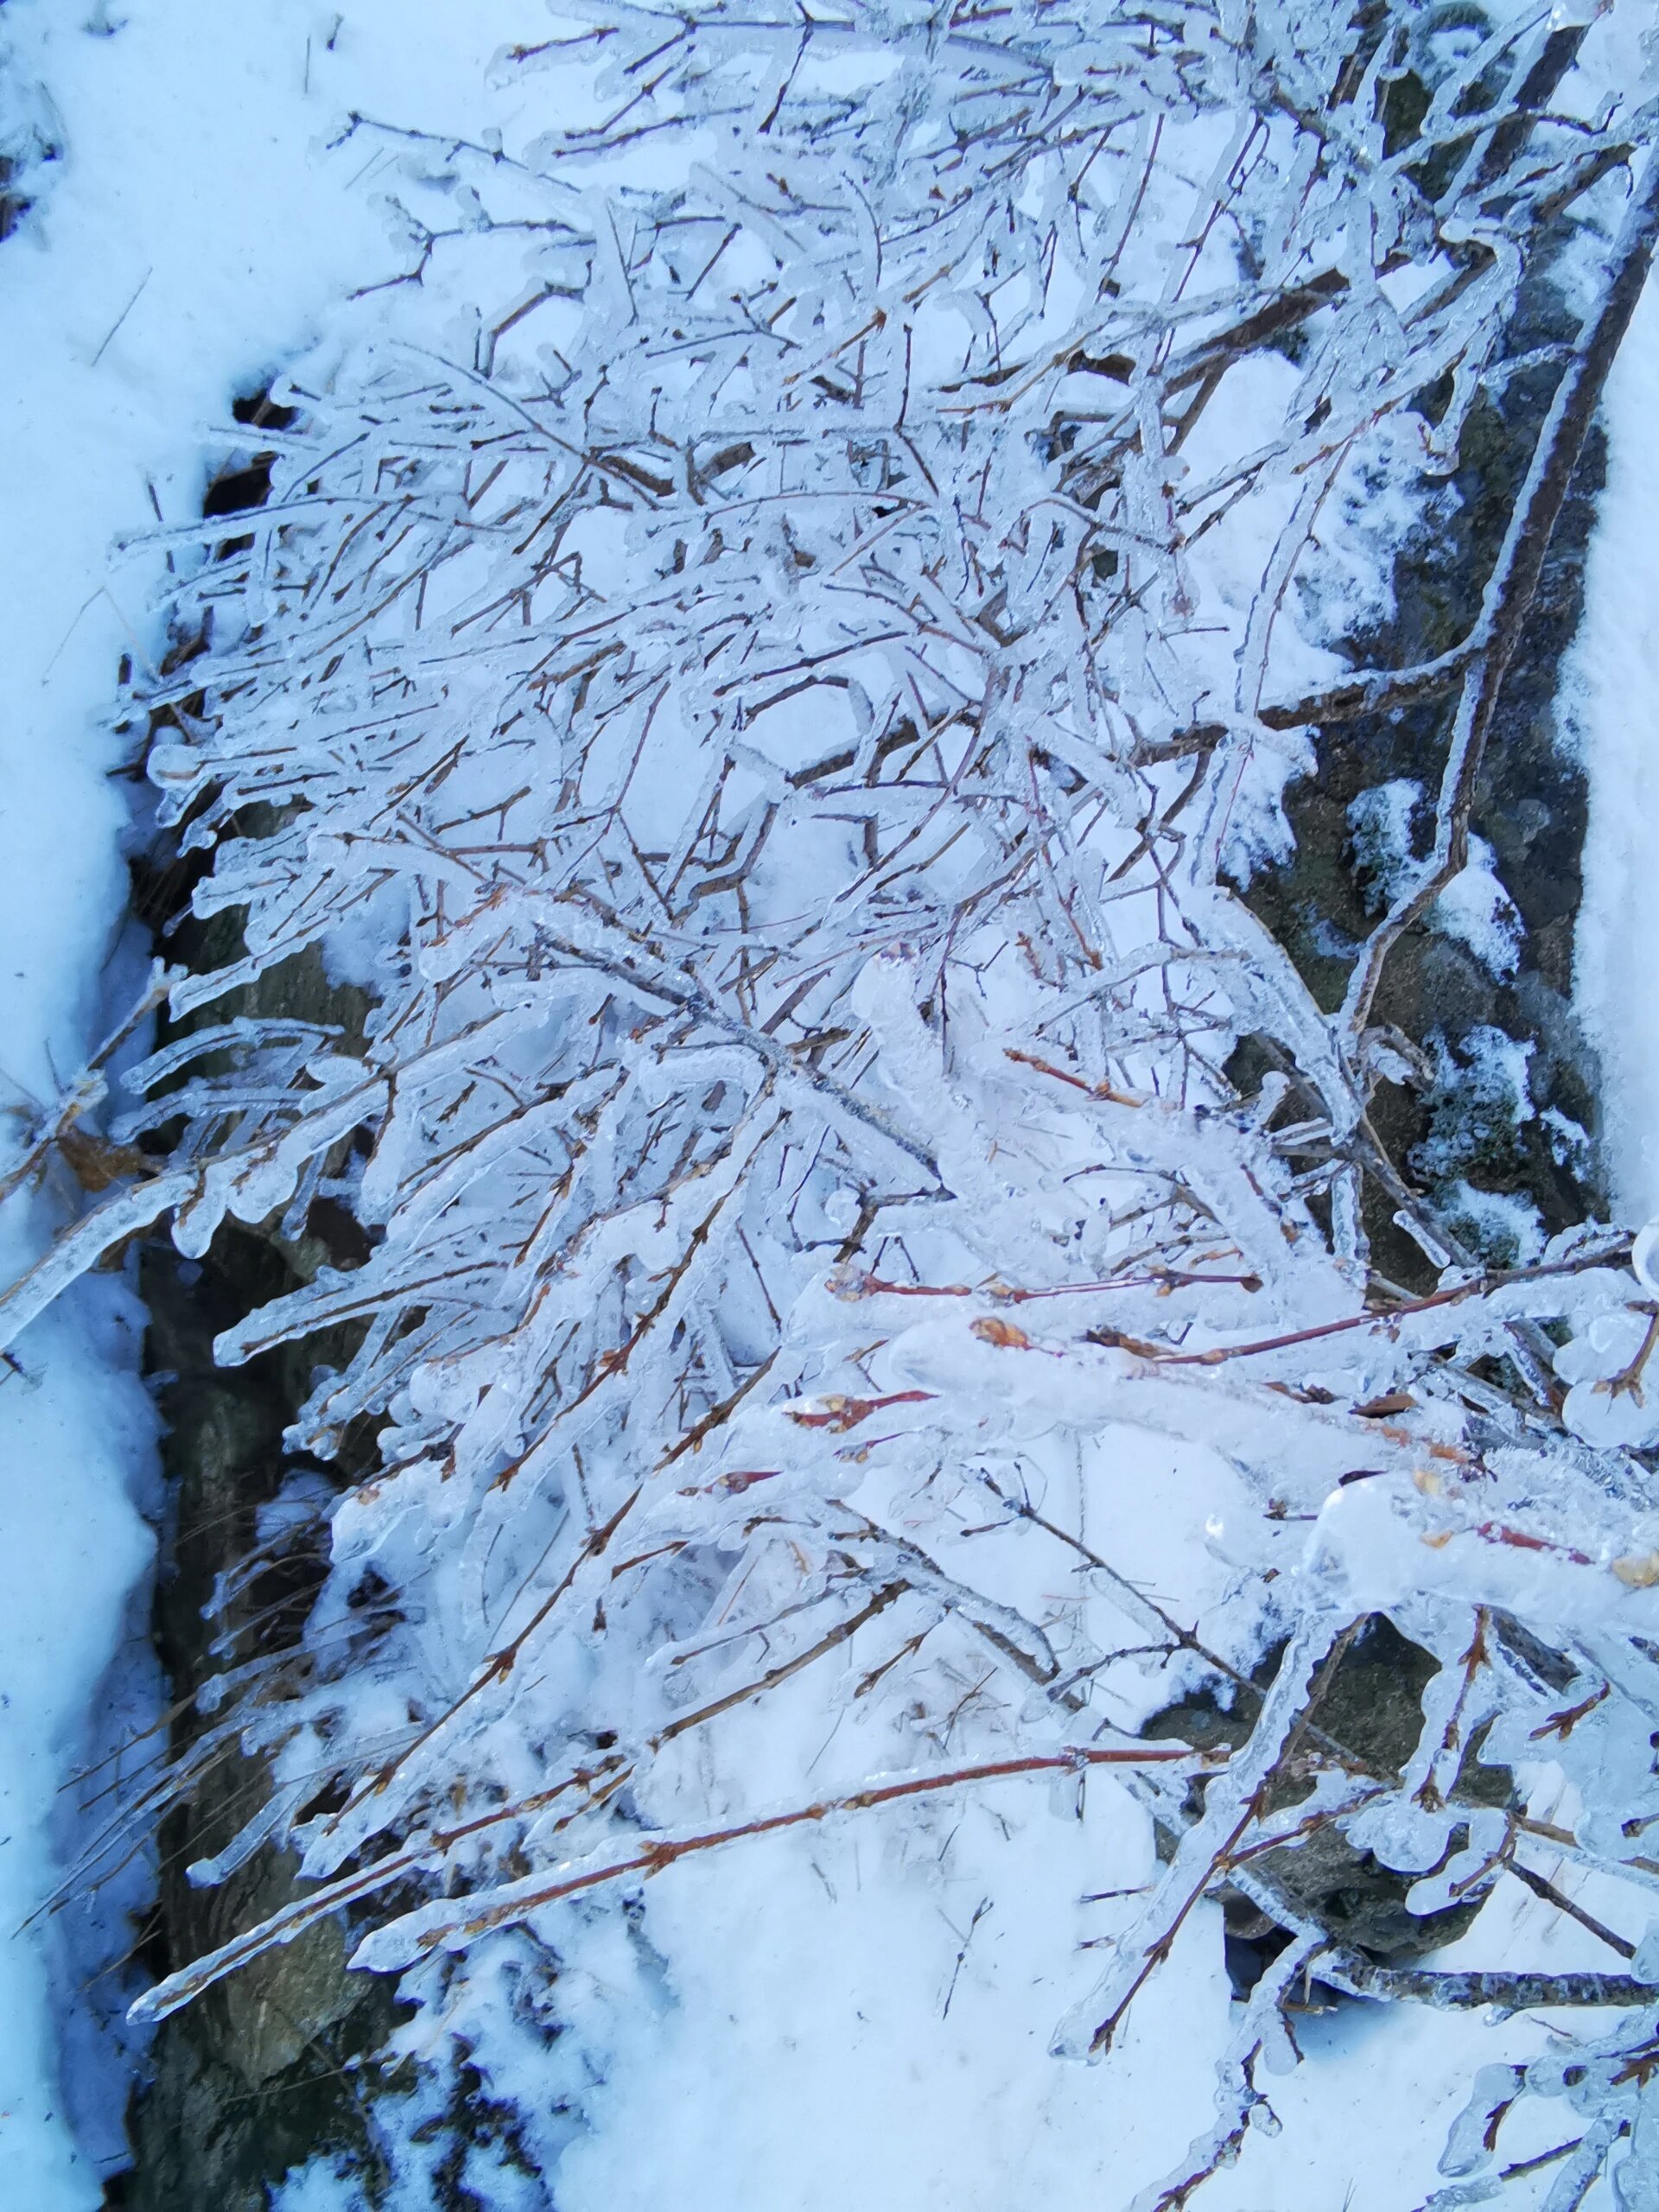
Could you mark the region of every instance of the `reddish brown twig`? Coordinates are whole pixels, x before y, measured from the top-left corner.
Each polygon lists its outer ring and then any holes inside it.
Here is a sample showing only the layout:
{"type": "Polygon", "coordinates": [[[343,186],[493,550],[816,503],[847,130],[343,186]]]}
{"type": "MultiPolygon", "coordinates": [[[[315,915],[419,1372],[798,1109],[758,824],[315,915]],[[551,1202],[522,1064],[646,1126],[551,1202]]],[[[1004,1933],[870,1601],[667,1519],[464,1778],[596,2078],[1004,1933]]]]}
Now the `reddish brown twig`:
{"type": "Polygon", "coordinates": [[[1538,1741],[1553,1735],[1564,1741],[1569,1737],[1574,1727],[1592,1712],[1599,1707],[1611,1694],[1610,1683],[1604,1682],[1600,1688],[1575,1705],[1550,1715],[1544,1722],[1529,1732],[1529,1740],[1538,1741]]]}
{"type": "Polygon", "coordinates": [[[1098,1101],[1133,1108],[1143,1107],[1147,1101],[1139,1096],[1120,1091],[1106,1084],[1093,1084],[1023,1051],[1007,1047],[1005,1056],[1012,1062],[1025,1065],[1071,1087],[1098,1101]]]}
{"type": "Polygon", "coordinates": [[[1552,1554],[1565,1557],[1575,1564],[1588,1566],[1595,1564],[1590,1556],[1570,1546],[1554,1542],[1494,1522],[1488,1521],[1477,1524],[1472,1533],[1485,1541],[1522,1550],[1552,1554]]]}
{"type": "Polygon", "coordinates": [[[944,1773],[912,1775],[714,1830],[655,1840],[625,1858],[581,1869],[534,1889],[518,1892],[454,1925],[425,1929],[415,1939],[417,1948],[428,1951],[451,1939],[468,1942],[499,1926],[523,1918],[563,1899],[635,1875],[649,1878],[685,1858],[737,1842],[817,1823],[838,1813],[865,1810],[981,1783],[1042,1774],[1078,1773],[1095,1766],[1137,1766],[1190,1761],[1199,1756],[1185,1746],[1157,1747],[1139,1745],[1122,1747],[1069,1746],[1060,1751],[958,1767],[944,1773]]]}
{"type": "Polygon", "coordinates": [[[1569,1259],[1518,1269],[1489,1271],[1418,1298],[1405,1300],[1384,1312],[1364,1311],[1339,1319],[1238,1344],[1213,1346],[1198,1352],[1175,1351],[1102,1328],[1090,1332],[1091,1340],[1128,1351],[1166,1365],[1199,1364],[1211,1366],[1292,1347],[1364,1327],[1389,1325],[1402,1319],[1500,1289],[1513,1283],[1578,1273],[1622,1257],[1625,1248],[1622,1243],[1616,1249],[1577,1255],[1569,1259]]]}
{"type": "Polygon", "coordinates": [[[981,1295],[998,1304],[1018,1304],[1051,1299],[1145,1287],[1161,1290],[1215,1285],[1240,1287],[1252,1293],[1262,1288],[1262,1279],[1255,1274],[1215,1274],[1160,1268],[1140,1274],[1034,1288],[1011,1287],[994,1278],[977,1287],[962,1284],[902,1284],[872,1274],[846,1274],[835,1281],[837,1294],[848,1300],[879,1295],[920,1298],[966,1298],[981,1295]]]}

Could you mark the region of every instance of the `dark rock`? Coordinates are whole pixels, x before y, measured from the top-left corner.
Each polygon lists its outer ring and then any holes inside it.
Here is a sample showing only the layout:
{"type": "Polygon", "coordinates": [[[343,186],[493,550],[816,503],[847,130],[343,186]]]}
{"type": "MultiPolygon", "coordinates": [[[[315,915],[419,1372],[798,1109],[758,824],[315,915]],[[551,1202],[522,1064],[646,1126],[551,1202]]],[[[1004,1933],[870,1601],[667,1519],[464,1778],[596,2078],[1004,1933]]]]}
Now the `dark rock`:
{"type": "MultiPolygon", "coordinates": [[[[1384,1965],[1405,1964],[1464,1934],[1485,1899],[1491,1883],[1478,1884],[1458,1906],[1420,1916],[1409,1911],[1405,1896],[1419,1875],[1400,1873],[1350,1842],[1332,1822],[1293,1845],[1262,1855],[1254,1868],[1334,1938],[1384,1965]]],[[[1423,1723],[1421,1696],[1440,1669],[1435,1656],[1403,1637],[1383,1615],[1373,1615],[1345,1650],[1306,1715],[1321,1753],[1336,1757],[1338,1745],[1361,1767],[1390,1776],[1404,1769],[1416,1748],[1423,1723]]],[[[1236,1746],[1249,1736],[1255,1703],[1236,1692],[1230,1706],[1212,1693],[1200,1693],[1166,1707],[1147,1724],[1143,1734],[1212,1748],[1236,1746]]],[[[1222,1888],[1228,1965],[1236,1990],[1244,1994],[1289,1938],[1289,1932],[1237,1890],[1222,1888]]],[[[1465,1751],[1456,1784],[1458,1797],[1474,1805],[1503,1806],[1510,1802],[1514,1779],[1507,1768],[1481,1763],[1478,1733],[1465,1751]]],[[[1267,1810],[1282,1811],[1311,1796],[1313,1781],[1294,1768],[1270,1792],[1267,1810]]],[[[1255,1679],[1265,1687],[1278,1662],[1275,1650],[1258,1668],[1255,1679]]],[[[1188,1800],[1189,1814],[1199,1810],[1203,1784],[1198,1783],[1188,1800]]],[[[1177,1832],[1165,1828],[1161,1846],[1173,1851],[1177,1832]]]]}

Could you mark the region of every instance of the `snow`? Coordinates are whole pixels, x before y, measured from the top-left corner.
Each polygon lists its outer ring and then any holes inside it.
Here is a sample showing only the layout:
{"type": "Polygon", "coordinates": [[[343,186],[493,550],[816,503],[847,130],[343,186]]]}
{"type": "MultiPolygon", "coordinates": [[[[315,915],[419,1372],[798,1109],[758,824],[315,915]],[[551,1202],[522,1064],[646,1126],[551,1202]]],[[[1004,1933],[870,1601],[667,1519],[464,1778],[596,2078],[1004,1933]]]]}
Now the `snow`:
{"type": "Polygon", "coordinates": [[[1094,1975],[1077,1942],[1097,1932],[1102,1912],[1077,1904],[1084,1892],[1146,1880],[1142,1840],[1116,1789],[1089,1789],[1087,1819],[1058,1825],[1039,1785],[1017,1784],[952,1818],[951,1874],[942,1892],[896,1866],[890,1840],[868,1832],[805,1852],[777,1848],[766,1861],[687,1875],[652,1896],[650,1928],[669,1957],[676,2006],[652,2043],[643,2033],[620,2057],[588,2133],[565,2155],[564,2196],[575,2212],[606,2205],[628,2212],[662,2203],[826,2212],[846,2203],[986,2211],[1039,2203],[1063,2212],[1127,2201],[1131,2177],[1173,2162],[1185,2144],[1182,2102],[1201,2110],[1208,2088],[1205,2045],[1225,2033],[1227,1992],[1210,1912],[1191,1923],[1112,2077],[1052,2058],[1047,2048],[1058,2015],[1094,1975]]]}
{"type": "Polygon", "coordinates": [[[1435,922],[1443,931],[1465,944],[1495,977],[1510,975],[1518,964],[1522,926],[1518,912],[1495,871],[1493,850],[1484,839],[1471,836],[1469,863],[1440,893],[1435,906],[1435,922]]]}
{"type": "MultiPolygon", "coordinates": [[[[80,2084],[60,2082],[54,2045],[73,1961],[49,1929],[18,1932],[58,1881],[51,1831],[56,1790],[79,1761],[95,1697],[112,1702],[122,1723],[132,1719],[133,1687],[145,1688],[141,1650],[136,1685],[105,1682],[129,1596],[149,1562],[150,1538],[137,1506],[144,1497],[154,1430],[148,1402],[134,1377],[142,1317],[131,1295],[114,1282],[83,1287],[27,1335],[18,1351],[26,1375],[10,1374],[0,1396],[0,1442],[4,1473],[0,1504],[0,2152],[20,2203],[79,2209],[101,2201],[95,2166],[120,2150],[119,2125],[80,2084]],[[69,2124],[67,2090],[85,2127],[79,2145],[69,2124]]],[[[8,1265],[27,1252],[27,1229],[13,1225],[0,1244],[8,1265]]],[[[77,2023],[74,2043],[90,2059],[98,2049],[92,2026],[77,2023]]],[[[100,2067],[97,2087],[120,2088],[100,2067]]]]}
{"type": "Polygon", "coordinates": [[[1659,876],[1652,842],[1659,816],[1659,280],[1650,277],[1609,382],[1603,416],[1607,439],[1607,480],[1587,555],[1585,614],[1572,657],[1568,686],[1589,785],[1589,823],[1584,855],[1585,892],[1577,942],[1577,1001],[1601,1058],[1605,1147],[1618,1215],[1637,1222],[1659,1213],[1659,983],[1656,983],[1655,948],[1659,945],[1659,876]]]}

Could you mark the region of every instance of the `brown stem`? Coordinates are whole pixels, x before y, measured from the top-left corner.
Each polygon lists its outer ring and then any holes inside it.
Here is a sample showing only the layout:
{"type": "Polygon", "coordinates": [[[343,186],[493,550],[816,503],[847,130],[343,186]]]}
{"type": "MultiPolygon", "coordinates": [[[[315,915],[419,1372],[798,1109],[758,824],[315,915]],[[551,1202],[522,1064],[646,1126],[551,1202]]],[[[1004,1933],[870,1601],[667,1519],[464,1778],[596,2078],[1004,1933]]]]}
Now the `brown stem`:
{"type": "Polygon", "coordinates": [[[1577,1923],[1624,1959],[1630,1960],[1635,1957],[1637,1946],[1599,1922],[1548,1878],[1515,1861],[1510,1863],[1509,1871],[1540,1899],[1577,1923]]]}
{"type": "Polygon", "coordinates": [[[1382,1313],[1368,1311],[1324,1324],[1241,1344],[1215,1346],[1198,1352],[1178,1352],[1103,1328],[1089,1332],[1090,1340],[1125,1349],[1164,1365],[1217,1365],[1238,1358],[1256,1356],[1368,1326],[1388,1325],[1407,1316],[1450,1305],[1471,1296],[1484,1294],[1516,1282],[1576,1273],[1622,1257],[1629,1239],[1620,1239],[1617,1246],[1528,1268],[1488,1271],[1473,1279],[1400,1304],[1382,1313]]]}
{"type": "Polygon", "coordinates": [[[565,1898],[637,1874],[648,1878],[682,1859],[730,1844],[820,1822],[838,1813],[865,1810],[984,1782],[1043,1774],[1076,1774],[1097,1766],[1140,1766],[1192,1761],[1196,1754],[1186,1746],[1106,1748],[1072,1745],[1054,1753],[1031,1755],[960,1767],[942,1774],[914,1775],[717,1829],[658,1840],[624,1859],[590,1867],[484,1909],[454,1929],[428,1929],[416,1941],[423,1951],[454,1938],[468,1942],[499,1926],[522,1919],[565,1898]]]}

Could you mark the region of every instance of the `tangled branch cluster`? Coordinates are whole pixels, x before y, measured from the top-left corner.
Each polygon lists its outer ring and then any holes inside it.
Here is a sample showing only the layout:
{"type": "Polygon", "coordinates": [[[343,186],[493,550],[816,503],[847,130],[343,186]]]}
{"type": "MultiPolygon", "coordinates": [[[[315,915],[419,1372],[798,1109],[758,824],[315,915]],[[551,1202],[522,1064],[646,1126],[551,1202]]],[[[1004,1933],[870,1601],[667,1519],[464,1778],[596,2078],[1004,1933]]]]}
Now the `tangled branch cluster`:
{"type": "MultiPolygon", "coordinates": [[[[1178,1843],[1062,2048],[1103,2052],[1198,1900],[1224,1886],[1281,1932],[1224,2063],[1219,2121],[1147,2205],[1173,2206],[1242,2145],[1299,1987],[1458,2005],[1618,2005],[1629,2018],[1570,2078],[1586,2121],[1546,2201],[1567,2212],[1612,2159],[1630,2212],[1659,2202],[1651,1947],[1615,1974],[1455,1975],[1368,1955],[1297,1884],[1298,1854],[1331,1834],[1412,1878],[1415,1915],[1481,1897],[1506,1867],[1564,1906],[1543,1857],[1651,1889],[1659,1546],[1642,1380],[1655,1310],[1621,1236],[1586,1230],[1502,1275],[1459,1243],[1376,1138],[1368,1102],[1401,1061],[1370,1018],[1383,963],[1465,864],[1474,775],[1566,486],[1649,263],[1659,203],[1645,112],[1594,104],[1592,19],[1521,7],[1020,3],[777,11],[719,0],[692,13],[611,5],[509,67],[555,70],[568,125],[513,156],[353,122],[401,166],[415,289],[458,303],[445,348],[373,335],[285,380],[267,502],[173,537],[177,633],[206,649],[143,692],[165,821],[210,860],[194,911],[240,916],[238,957],[167,981],[170,1027],[111,1137],[149,1154],[6,1301],[17,1326],[73,1272],[161,1217],[199,1255],[227,1217],[302,1233],[320,1198],[348,1206],[372,1246],[228,1331],[224,1361],[327,1329],[356,1347],[316,1382],[289,1441],[324,1462],[372,1428],[379,1460],[333,1503],[328,1576],[299,1641],[232,1661],[220,1717],[151,1783],[154,1805],[238,1750],[270,1762],[270,1802],[200,1879],[285,1845],[314,1887],[143,2000],[155,2017],[324,1916],[352,1908],[359,1953],[487,2050],[479,1996],[512,1960],[520,2034],[549,2012],[559,1900],[744,1836],[1018,1774],[1111,1765],[1178,1843]],[[1441,696],[1451,718],[1437,821],[1328,1016],[1236,889],[1319,725],[1441,696]],[[1517,302],[1548,281],[1581,313],[1509,533],[1457,649],[1408,671],[1343,665],[1402,525],[1455,461],[1469,412],[1514,369],[1517,302]],[[1211,1452],[1230,1489],[1231,1608],[1203,1640],[1110,1563],[1115,1470],[1146,1431],[1211,1452]],[[709,1774],[743,1789],[742,1716],[841,1675],[886,1783],[732,1814],[709,1774]],[[1436,1659],[1416,1749],[1394,1766],[1341,1739],[1322,1701],[1344,1652],[1379,1612],[1436,1659]],[[261,983],[315,948],[373,1000],[361,1044],[259,1007],[261,983]],[[1236,1719],[1230,1751],[1152,1745],[1114,1717],[1208,1682],[1236,1719]],[[1543,1760],[1544,1745],[1580,1808],[1569,1826],[1535,1819],[1478,1772],[1543,1760]],[[1412,1297],[1370,1264],[1368,1191],[1417,1239],[1433,1289],[1412,1297]],[[1227,1071],[1240,1038],[1266,1040],[1285,1071],[1245,1089],[1227,1071]],[[1069,1566],[1075,1600],[1028,1595],[1069,1566]]],[[[1497,2193],[1497,2106],[1454,2140],[1447,2206],[1497,2193]]]]}

